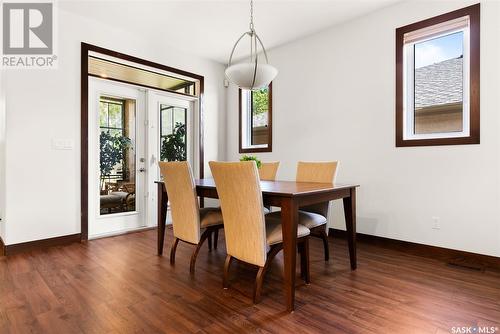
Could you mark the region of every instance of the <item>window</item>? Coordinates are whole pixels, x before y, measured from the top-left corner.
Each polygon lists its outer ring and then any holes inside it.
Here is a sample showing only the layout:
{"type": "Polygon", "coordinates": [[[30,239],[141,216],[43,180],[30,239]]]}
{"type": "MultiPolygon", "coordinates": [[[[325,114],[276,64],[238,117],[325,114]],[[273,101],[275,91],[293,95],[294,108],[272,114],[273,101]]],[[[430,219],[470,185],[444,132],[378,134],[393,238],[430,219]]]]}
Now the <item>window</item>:
{"type": "Polygon", "coordinates": [[[101,215],[129,211],[135,211],[136,159],[136,120],[135,113],[136,101],[132,99],[122,99],[114,97],[104,96],[100,96],[99,101],[99,163],[100,175],[99,179],[100,187],[100,211],[101,215]],[[118,202],[114,201],[117,197],[123,196],[118,202]]]}
{"type": "Polygon", "coordinates": [[[174,106],[167,104],[160,104],[160,161],[183,161],[187,160],[187,144],[186,135],[187,113],[187,109],[185,108],[174,106]]]}
{"type": "Polygon", "coordinates": [[[173,76],[162,73],[156,72],[152,70],[119,63],[114,61],[104,59],[94,56],[88,56],[88,72],[90,76],[105,78],[105,79],[131,83],[146,87],[193,96],[198,96],[196,82],[181,77],[173,76]]]}
{"type": "Polygon", "coordinates": [[[396,146],[409,146],[471,144],[479,144],[479,4],[400,28],[396,32],[396,146]]]}
{"type": "Polygon", "coordinates": [[[265,152],[272,152],[272,83],[268,87],[253,91],[247,90],[239,90],[239,153],[265,152]]]}
{"type": "MultiPolygon", "coordinates": [[[[106,152],[106,148],[112,153],[100,153],[105,155],[100,159],[105,160],[104,158],[113,153],[119,157],[115,161],[120,160],[109,167],[111,169],[106,175],[106,179],[109,183],[115,180],[123,181],[125,170],[122,156],[126,153],[124,149],[119,152],[115,152],[111,149],[120,146],[115,143],[119,143],[121,138],[125,138],[124,115],[125,117],[125,101],[106,97],[101,97],[100,102],[99,116],[100,132],[101,152],[106,152]]],[[[101,161],[101,165],[105,163],[105,161],[101,161]]],[[[105,178],[102,175],[101,178],[105,178]]]]}

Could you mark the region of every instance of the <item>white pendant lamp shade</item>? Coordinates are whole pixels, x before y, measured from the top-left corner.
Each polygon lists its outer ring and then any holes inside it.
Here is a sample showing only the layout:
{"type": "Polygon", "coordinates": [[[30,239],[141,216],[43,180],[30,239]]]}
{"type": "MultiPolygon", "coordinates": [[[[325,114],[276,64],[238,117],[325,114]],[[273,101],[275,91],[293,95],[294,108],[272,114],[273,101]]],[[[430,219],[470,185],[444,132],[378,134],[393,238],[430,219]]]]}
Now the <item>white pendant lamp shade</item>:
{"type": "Polygon", "coordinates": [[[278,74],[278,70],[269,63],[265,48],[261,40],[254,29],[253,18],[253,0],[250,0],[250,30],[242,34],[240,38],[235,43],[229,58],[228,65],[225,71],[226,78],[241,89],[253,90],[257,90],[268,86],[278,74]],[[232,59],[236,48],[241,40],[246,36],[250,37],[250,54],[249,61],[232,64],[232,59]],[[266,61],[265,63],[259,63],[259,45],[266,61]]]}
{"type": "Polygon", "coordinates": [[[252,90],[256,90],[267,87],[278,74],[278,70],[274,67],[268,64],[264,64],[262,63],[258,64],[246,62],[247,63],[240,63],[229,66],[225,71],[226,77],[233,83],[242,89],[252,90]],[[254,78],[254,73],[255,75],[255,81],[254,78]]]}

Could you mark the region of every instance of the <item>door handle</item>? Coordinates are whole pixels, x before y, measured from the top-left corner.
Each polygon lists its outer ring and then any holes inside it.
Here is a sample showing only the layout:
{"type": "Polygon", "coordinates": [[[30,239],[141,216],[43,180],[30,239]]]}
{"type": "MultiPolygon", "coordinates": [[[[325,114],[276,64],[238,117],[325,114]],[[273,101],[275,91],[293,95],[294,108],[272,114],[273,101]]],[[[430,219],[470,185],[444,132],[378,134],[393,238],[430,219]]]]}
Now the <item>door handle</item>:
{"type": "Polygon", "coordinates": [[[145,168],[141,168],[140,167],[139,172],[144,172],[147,170],[145,168]]]}

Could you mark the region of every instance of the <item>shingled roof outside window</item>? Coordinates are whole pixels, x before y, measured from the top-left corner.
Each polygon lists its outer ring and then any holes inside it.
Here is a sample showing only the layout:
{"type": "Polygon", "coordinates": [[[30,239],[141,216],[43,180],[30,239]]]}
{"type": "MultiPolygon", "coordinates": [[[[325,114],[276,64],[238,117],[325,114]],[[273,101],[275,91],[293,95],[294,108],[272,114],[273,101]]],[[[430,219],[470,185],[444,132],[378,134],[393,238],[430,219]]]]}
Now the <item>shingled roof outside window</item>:
{"type": "Polygon", "coordinates": [[[463,100],[463,56],[458,58],[450,59],[437,63],[419,68],[415,69],[415,110],[431,107],[455,103],[461,103],[463,100]]]}

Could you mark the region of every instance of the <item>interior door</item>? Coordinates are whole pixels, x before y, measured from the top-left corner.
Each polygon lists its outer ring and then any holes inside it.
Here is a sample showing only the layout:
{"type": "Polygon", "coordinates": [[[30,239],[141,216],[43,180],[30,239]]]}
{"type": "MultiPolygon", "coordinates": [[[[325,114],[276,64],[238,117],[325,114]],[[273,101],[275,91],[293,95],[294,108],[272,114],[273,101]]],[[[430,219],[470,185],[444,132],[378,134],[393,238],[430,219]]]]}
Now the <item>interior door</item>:
{"type": "Polygon", "coordinates": [[[89,180],[89,213],[89,237],[93,238],[121,233],[146,226],[147,209],[146,200],[147,191],[145,159],[146,155],[146,119],[145,91],[133,86],[95,78],[89,78],[89,180]]]}

